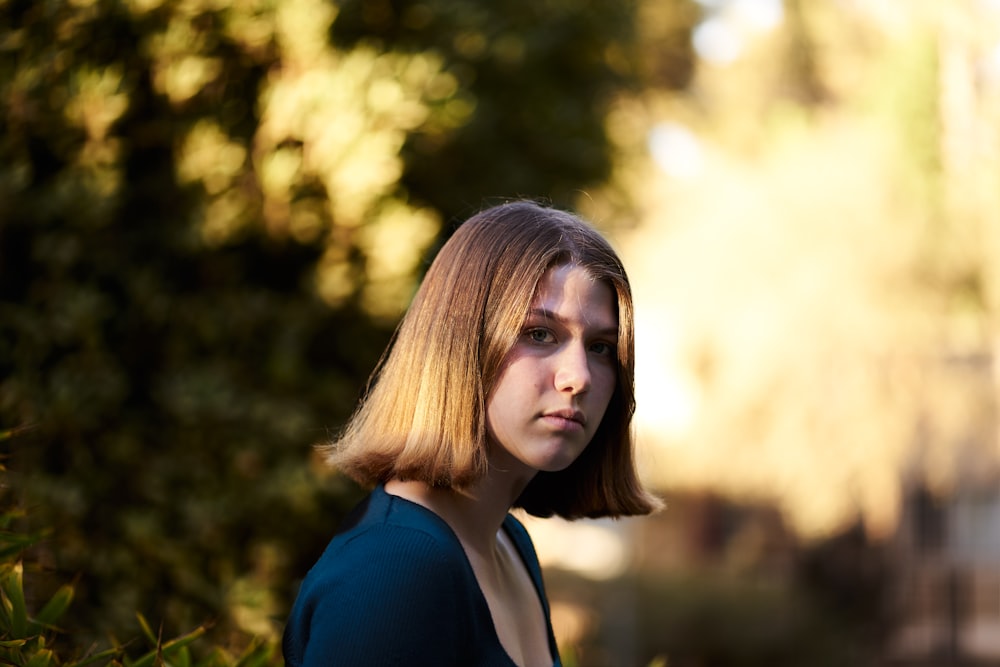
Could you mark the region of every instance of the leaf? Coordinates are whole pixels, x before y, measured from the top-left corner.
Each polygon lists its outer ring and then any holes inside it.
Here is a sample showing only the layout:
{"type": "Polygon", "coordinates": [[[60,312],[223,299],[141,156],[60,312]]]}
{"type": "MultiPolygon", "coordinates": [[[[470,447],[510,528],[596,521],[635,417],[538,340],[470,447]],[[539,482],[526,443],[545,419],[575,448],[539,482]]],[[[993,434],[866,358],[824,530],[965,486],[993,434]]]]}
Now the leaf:
{"type": "Polygon", "coordinates": [[[162,650],[164,654],[170,653],[187,646],[199,638],[205,635],[207,629],[204,625],[199,627],[187,634],[171,640],[164,644],[162,650]]]}
{"type": "Polygon", "coordinates": [[[191,667],[191,659],[190,652],[187,647],[182,647],[173,658],[171,661],[171,667],[191,667]]]}
{"type": "Polygon", "coordinates": [[[23,646],[27,643],[27,639],[16,639],[12,640],[6,640],[0,641],[0,648],[19,648],[23,646]]]}
{"type": "Polygon", "coordinates": [[[67,584],[62,586],[43,607],[33,620],[39,625],[48,628],[53,628],[56,622],[65,612],[73,600],[74,594],[74,590],[73,586],[67,584]]]}
{"type": "MultiPolygon", "coordinates": [[[[10,439],[24,432],[32,430],[36,426],[33,424],[23,424],[16,427],[0,430],[0,441],[10,439]]],[[[0,464],[0,471],[5,468],[0,464]]]]}
{"type": "Polygon", "coordinates": [[[9,636],[12,634],[11,629],[11,608],[12,606],[6,596],[1,590],[0,592],[0,632],[4,636],[9,636]]]}
{"type": "Polygon", "coordinates": [[[252,647],[240,657],[235,666],[236,667],[263,667],[269,664],[274,650],[274,643],[265,643],[252,647]]]}
{"type": "Polygon", "coordinates": [[[30,660],[26,663],[25,667],[47,667],[50,665],[55,663],[55,655],[50,649],[43,649],[34,654],[30,660]]]}
{"type": "Polygon", "coordinates": [[[137,613],[136,615],[143,634],[147,641],[154,646],[159,646],[160,640],[152,631],[150,626],[145,618],[141,613],[137,613]]]}
{"type": "Polygon", "coordinates": [[[126,662],[132,667],[151,667],[156,663],[157,659],[163,659],[165,662],[167,657],[201,637],[205,634],[206,630],[205,626],[199,626],[198,628],[187,634],[169,641],[161,646],[157,645],[155,649],[149,652],[133,662],[126,662]]]}
{"type": "Polygon", "coordinates": [[[84,667],[100,661],[114,662],[113,657],[120,653],[120,649],[116,648],[111,648],[87,657],[75,662],[66,664],[66,667],[84,667]]]}
{"type": "Polygon", "coordinates": [[[210,653],[195,663],[196,667],[236,667],[231,657],[221,648],[217,646],[210,651],[210,653]]]}
{"type": "MultiPolygon", "coordinates": [[[[0,530],[0,550],[0,561],[7,560],[30,546],[35,544],[45,537],[49,531],[38,531],[31,533],[24,533],[12,532],[5,530],[0,530]]],[[[9,523],[9,519],[16,518],[13,514],[7,514],[3,517],[9,523]]],[[[6,528],[2,521],[0,523],[0,528],[6,528]]]]}
{"type": "Polygon", "coordinates": [[[27,616],[22,579],[23,566],[19,563],[6,568],[0,580],[0,590],[3,594],[9,616],[9,626],[8,631],[13,638],[26,638],[27,630],[27,616]]]}
{"type": "Polygon", "coordinates": [[[22,517],[25,513],[22,511],[12,510],[0,514],[0,530],[6,530],[10,525],[14,519],[22,517]]]}

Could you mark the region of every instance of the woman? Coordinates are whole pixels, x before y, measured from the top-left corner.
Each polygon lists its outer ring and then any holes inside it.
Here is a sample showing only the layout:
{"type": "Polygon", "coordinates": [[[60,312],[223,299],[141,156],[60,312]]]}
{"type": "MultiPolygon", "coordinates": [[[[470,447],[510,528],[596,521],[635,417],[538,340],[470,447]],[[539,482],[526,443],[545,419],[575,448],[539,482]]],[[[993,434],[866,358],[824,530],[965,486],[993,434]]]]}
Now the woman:
{"type": "Polygon", "coordinates": [[[649,514],[658,504],[637,481],[630,430],[633,409],[633,318],[630,285],[619,259],[602,236],[573,215],[527,202],[513,202],[485,210],[462,224],[437,255],[374,378],[370,391],[338,440],[325,448],[332,464],[375,491],[348,517],[303,583],[285,631],[284,652],[287,665],[551,666],[560,664],[537,558],[526,530],[508,511],[517,506],[534,515],[574,518],[649,514]]]}

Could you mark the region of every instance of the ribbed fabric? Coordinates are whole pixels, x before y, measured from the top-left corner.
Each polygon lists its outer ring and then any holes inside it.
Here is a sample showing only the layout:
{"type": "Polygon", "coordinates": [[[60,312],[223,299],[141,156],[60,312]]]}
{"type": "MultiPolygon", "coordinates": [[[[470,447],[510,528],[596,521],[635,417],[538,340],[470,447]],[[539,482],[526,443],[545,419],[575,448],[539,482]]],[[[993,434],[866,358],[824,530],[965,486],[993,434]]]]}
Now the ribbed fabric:
{"type": "MultiPolygon", "coordinates": [[[[285,629],[283,651],[287,667],[347,666],[352,667],[512,667],[514,663],[498,639],[487,603],[457,536],[440,517],[421,506],[388,493],[380,485],[348,516],[302,584],[285,629]]],[[[531,574],[543,607],[555,667],[561,666],[551,625],[549,607],[542,581],[540,567],[527,530],[509,514],[503,525],[531,574]]]]}

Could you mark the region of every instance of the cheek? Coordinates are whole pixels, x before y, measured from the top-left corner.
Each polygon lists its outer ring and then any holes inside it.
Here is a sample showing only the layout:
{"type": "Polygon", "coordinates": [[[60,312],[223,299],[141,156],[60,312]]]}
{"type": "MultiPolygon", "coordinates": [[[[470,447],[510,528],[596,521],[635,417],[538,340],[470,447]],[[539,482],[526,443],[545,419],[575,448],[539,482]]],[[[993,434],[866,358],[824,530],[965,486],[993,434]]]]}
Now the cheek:
{"type": "Polygon", "coordinates": [[[604,404],[608,403],[616,388],[617,384],[617,370],[609,367],[603,367],[594,372],[594,381],[592,387],[592,393],[599,394],[604,404]]]}
{"type": "Polygon", "coordinates": [[[529,391],[541,383],[540,371],[530,356],[521,353],[515,348],[505,360],[493,388],[493,395],[502,395],[509,399],[523,396],[529,391]]]}
{"type": "Polygon", "coordinates": [[[506,363],[486,400],[486,408],[487,426],[491,429],[497,426],[503,427],[504,418],[515,408],[524,394],[524,380],[520,378],[516,364],[506,363]]]}

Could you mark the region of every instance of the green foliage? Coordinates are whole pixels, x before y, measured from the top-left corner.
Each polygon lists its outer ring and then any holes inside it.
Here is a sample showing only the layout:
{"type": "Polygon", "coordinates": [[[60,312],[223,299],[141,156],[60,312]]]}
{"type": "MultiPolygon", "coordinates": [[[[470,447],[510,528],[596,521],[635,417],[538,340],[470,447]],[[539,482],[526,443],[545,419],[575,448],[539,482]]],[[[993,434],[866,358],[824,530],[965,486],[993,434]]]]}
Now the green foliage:
{"type": "Polygon", "coordinates": [[[620,91],[637,87],[636,3],[599,0],[588,2],[517,0],[486,4],[473,0],[391,1],[344,0],[332,31],[336,43],[349,47],[371,41],[385,48],[434,52],[443,55],[445,69],[459,81],[458,98],[472,111],[466,122],[451,128],[446,119],[411,133],[405,149],[406,168],[401,181],[413,195],[445,212],[447,218],[466,214],[486,197],[509,194],[544,195],[563,205],[572,204],[581,186],[598,184],[609,176],[614,155],[603,131],[605,111],[620,91]]]}
{"type": "MultiPolygon", "coordinates": [[[[74,581],[74,615],[63,627],[84,645],[130,625],[137,610],[173,633],[211,621],[207,634],[224,638],[243,631],[273,639],[279,631],[299,577],[314,561],[341,514],[360,494],[355,486],[309,467],[310,450],[348,417],[395,324],[391,308],[378,310],[378,294],[406,295],[421,271],[414,259],[446,220],[477,207],[489,196],[538,195],[562,203],[607,172],[610,157],[602,113],[616,86],[626,86],[631,5],[503,2],[425,5],[431,19],[408,40],[383,39],[350,27],[360,7],[313,1],[220,3],[215,0],[59,3],[0,1],[0,428],[14,434],[3,442],[15,485],[39,525],[52,526],[60,539],[38,546],[55,577],[74,581]],[[344,37],[336,47],[324,38],[326,27],[344,37]],[[489,57],[472,54],[481,38],[489,57]]],[[[40,594],[54,587],[39,579],[40,594]]]]}
{"type": "Polygon", "coordinates": [[[78,648],[72,643],[54,641],[63,631],[60,625],[74,598],[74,586],[63,584],[38,611],[30,611],[23,580],[25,551],[39,542],[41,535],[26,534],[12,527],[14,521],[25,519],[20,512],[10,511],[0,515],[0,604],[0,663],[20,667],[83,667],[87,665],[123,665],[127,667],[261,667],[274,663],[275,643],[252,642],[241,655],[234,657],[220,647],[204,652],[206,657],[194,659],[191,646],[206,635],[207,627],[203,625],[184,635],[165,641],[160,633],[154,633],[145,617],[137,615],[144,647],[138,650],[132,645],[116,645],[99,651],[89,650],[80,658],[78,648]]]}

